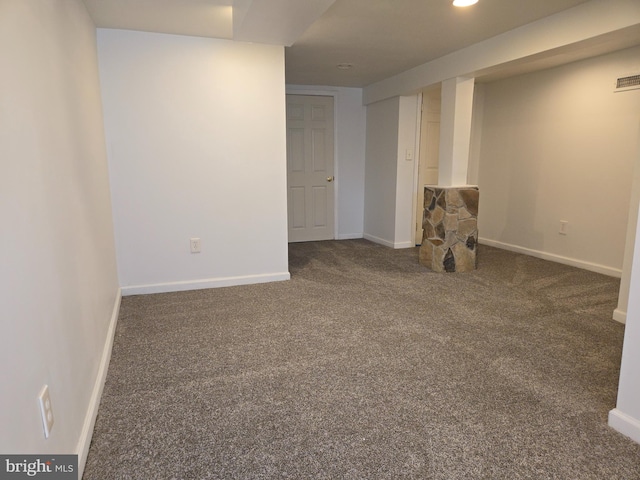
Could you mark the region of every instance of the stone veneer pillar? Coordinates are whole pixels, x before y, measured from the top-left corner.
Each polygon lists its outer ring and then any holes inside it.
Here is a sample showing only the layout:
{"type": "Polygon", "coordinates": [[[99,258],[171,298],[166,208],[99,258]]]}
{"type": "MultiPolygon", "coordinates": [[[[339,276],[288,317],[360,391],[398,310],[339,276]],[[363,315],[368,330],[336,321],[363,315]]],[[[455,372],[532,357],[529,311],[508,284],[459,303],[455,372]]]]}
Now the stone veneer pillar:
{"type": "Polygon", "coordinates": [[[437,272],[464,272],[476,269],[477,261],[477,241],[478,237],[477,222],[479,194],[479,187],[471,186],[463,187],[425,187],[423,222],[423,238],[419,253],[419,262],[437,272]]]}

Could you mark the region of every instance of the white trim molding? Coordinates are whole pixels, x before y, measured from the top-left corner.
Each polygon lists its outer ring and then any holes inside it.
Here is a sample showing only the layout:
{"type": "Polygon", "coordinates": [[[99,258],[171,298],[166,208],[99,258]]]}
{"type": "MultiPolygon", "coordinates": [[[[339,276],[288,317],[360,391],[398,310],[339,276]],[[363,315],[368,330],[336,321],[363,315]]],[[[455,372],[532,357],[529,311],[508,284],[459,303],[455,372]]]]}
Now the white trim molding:
{"type": "Polygon", "coordinates": [[[637,443],[640,443],[640,421],[623,413],[619,409],[615,408],[609,412],[608,425],[615,430],[631,439],[637,443]]]}
{"type": "Polygon", "coordinates": [[[356,239],[360,239],[364,238],[362,233],[352,233],[350,234],[340,234],[336,235],[336,240],[343,240],[356,239]]]}
{"type": "Polygon", "coordinates": [[[277,281],[285,281],[290,279],[290,272],[280,272],[278,273],[214,278],[186,281],[127,286],[121,288],[123,296],[173,292],[214,288],[272,282],[277,281]]]}
{"type": "Polygon", "coordinates": [[[388,240],[372,235],[364,233],[361,238],[395,249],[411,248],[416,246],[411,241],[405,242],[395,242],[388,240]]]}
{"type": "Polygon", "coordinates": [[[79,478],[81,478],[85,467],[91,441],[96,420],[104,386],[105,384],[113,346],[116,327],[120,309],[122,294],[121,289],[118,289],[112,312],[99,366],[82,429],[81,434],[76,449],[78,456],[78,462],[79,478]]]}
{"type": "Polygon", "coordinates": [[[393,247],[395,249],[399,249],[412,248],[416,247],[415,243],[411,241],[405,241],[403,242],[394,242],[393,247]]]}
{"type": "Polygon", "coordinates": [[[612,318],[617,321],[623,324],[627,324],[626,323],[627,312],[618,308],[614,310],[612,318]]]}
{"type": "Polygon", "coordinates": [[[541,251],[531,249],[485,238],[479,237],[478,242],[481,244],[515,252],[575,267],[591,271],[613,277],[620,278],[622,274],[622,270],[602,265],[584,261],[572,258],[541,251]]]}
{"type": "Polygon", "coordinates": [[[365,239],[371,241],[375,243],[383,245],[391,248],[395,248],[394,243],[394,242],[385,239],[372,235],[365,233],[363,235],[364,240],[365,239]]]}

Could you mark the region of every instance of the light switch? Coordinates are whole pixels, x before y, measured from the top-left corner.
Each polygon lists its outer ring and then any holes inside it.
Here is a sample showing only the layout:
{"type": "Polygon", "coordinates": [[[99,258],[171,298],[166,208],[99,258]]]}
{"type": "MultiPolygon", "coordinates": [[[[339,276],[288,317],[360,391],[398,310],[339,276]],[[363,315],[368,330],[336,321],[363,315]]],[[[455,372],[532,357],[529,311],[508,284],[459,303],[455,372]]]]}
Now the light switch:
{"type": "Polygon", "coordinates": [[[413,159],[413,150],[411,149],[406,149],[405,158],[408,161],[412,161],[413,159]]]}

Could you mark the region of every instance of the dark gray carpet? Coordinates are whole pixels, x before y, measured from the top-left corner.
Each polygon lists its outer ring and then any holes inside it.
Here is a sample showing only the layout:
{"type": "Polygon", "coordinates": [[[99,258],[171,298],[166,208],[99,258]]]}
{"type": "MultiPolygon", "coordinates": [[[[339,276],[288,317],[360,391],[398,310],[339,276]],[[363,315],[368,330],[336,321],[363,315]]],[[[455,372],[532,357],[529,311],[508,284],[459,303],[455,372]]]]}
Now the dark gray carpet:
{"type": "Polygon", "coordinates": [[[624,326],[611,320],[620,281],[602,275],[481,245],[476,273],[436,274],[417,264],[417,249],[394,250],[362,240],[290,244],[290,282],[123,298],[110,367],[85,471],[84,479],[556,479],[640,479],[640,446],[607,427],[607,414],[615,405],[624,326]]]}

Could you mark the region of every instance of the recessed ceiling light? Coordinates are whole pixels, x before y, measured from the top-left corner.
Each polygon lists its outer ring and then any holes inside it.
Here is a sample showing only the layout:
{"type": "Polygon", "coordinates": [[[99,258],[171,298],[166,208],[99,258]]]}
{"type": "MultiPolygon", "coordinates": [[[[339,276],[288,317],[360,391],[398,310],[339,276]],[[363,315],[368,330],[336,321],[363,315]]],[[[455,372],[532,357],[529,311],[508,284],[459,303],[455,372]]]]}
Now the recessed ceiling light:
{"type": "Polygon", "coordinates": [[[476,4],[479,0],[453,0],[453,5],[457,7],[465,7],[476,4]]]}
{"type": "Polygon", "coordinates": [[[337,65],[337,68],[341,70],[346,70],[350,69],[354,67],[354,65],[350,63],[341,63],[337,65]]]}

